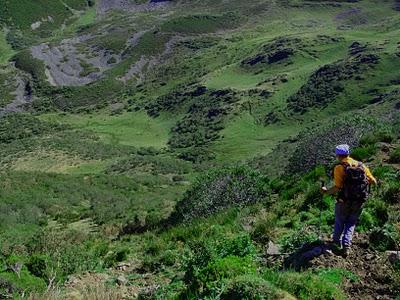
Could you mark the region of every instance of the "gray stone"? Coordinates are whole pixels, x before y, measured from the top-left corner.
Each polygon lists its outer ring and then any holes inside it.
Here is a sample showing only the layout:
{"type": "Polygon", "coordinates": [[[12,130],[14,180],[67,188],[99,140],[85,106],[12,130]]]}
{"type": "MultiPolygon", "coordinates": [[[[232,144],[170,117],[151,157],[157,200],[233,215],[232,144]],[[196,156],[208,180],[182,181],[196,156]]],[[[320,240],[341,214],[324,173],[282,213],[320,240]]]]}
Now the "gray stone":
{"type": "Polygon", "coordinates": [[[117,277],[116,281],[119,286],[122,286],[127,284],[128,282],[127,278],[125,276],[121,275],[117,277]]]}
{"type": "Polygon", "coordinates": [[[386,254],[390,263],[393,264],[394,264],[400,261],[400,251],[386,251],[386,254]]]}
{"type": "Polygon", "coordinates": [[[281,253],[281,251],[279,245],[274,244],[273,242],[269,241],[267,250],[267,254],[270,255],[280,255],[281,253]]]}

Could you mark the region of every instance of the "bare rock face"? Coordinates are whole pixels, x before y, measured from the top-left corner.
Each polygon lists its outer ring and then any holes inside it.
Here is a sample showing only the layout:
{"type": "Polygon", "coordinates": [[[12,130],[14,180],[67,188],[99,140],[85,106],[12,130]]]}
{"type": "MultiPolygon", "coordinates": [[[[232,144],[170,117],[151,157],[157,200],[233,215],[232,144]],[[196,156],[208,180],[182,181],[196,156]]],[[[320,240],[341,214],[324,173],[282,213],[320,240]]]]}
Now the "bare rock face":
{"type": "Polygon", "coordinates": [[[113,58],[115,62],[121,61],[119,57],[103,49],[91,49],[91,56],[78,52],[77,46],[81,43],[91,38],[90,36],[82,36],[76,38],[63,40],[59,45],[55,46],[43,43],[32,47],[31,49],[31,53],[33,57],[42,61],[46,67],[46,75],[49,83],[54,86],[80,86],[88,84],[99,79],[102,75],[102,73],[113,66],[109,63],[113,58]]]}
{"type": "Polygon", "coordinates": [[[120,10],[133,12],[150,11],[156,9],[165,7],[169,4],[170,0],[152,0],[147,3],[143,4],[136,4],[135,1],[125,0],[100,0],[97,5],[97,12],[99,15],[103,15],[111,10],[120,10]]]}

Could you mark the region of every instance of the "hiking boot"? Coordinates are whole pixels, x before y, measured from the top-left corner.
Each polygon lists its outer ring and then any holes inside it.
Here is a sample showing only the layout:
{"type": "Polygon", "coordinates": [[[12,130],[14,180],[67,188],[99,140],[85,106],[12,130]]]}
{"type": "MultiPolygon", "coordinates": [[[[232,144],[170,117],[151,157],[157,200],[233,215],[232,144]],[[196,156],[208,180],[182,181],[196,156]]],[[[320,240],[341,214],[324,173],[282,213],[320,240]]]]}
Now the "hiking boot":
{"type": "Polygon", "coordinates": [[[326,252],[329,254],[333,254],[338,255],[341,253],[341,247],[339,243],[335,242],[331,242],[328,244],[328,248],[326,252]]]}
{"type": "Polygon", "coordinates": [[[350,254],[351,252],[351,248],[347,246],[348,247],[344,246],[346,247],[343,247],[342,252],[342,256],[343,258],[347,258],[350,254]]]}

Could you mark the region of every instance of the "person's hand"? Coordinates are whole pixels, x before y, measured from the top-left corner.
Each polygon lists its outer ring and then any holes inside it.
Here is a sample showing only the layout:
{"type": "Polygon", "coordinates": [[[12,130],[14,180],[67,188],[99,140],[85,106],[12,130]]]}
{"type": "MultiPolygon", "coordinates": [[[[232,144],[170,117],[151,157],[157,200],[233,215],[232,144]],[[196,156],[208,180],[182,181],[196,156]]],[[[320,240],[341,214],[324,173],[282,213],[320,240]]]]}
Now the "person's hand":
{"type": "Polygon", "coordinates": [[[321,193],[326,194],[328,191],[327,187],[321,187],[321,193]]]}

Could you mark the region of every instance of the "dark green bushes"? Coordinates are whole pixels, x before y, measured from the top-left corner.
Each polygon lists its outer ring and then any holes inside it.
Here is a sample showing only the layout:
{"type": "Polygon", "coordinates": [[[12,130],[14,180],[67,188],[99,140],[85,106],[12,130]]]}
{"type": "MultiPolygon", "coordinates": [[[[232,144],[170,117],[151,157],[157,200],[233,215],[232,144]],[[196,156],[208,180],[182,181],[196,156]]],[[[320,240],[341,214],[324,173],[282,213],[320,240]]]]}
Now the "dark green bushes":
{"type": "Polygon", "coordinates": [[[43,62],[37,59],[33,58],[31,54],[29,48],[28,50],[24,50],[15,55],[16,56],[12,59],[15,61],[15,65],[17,68],[22,70],[30,74],[33,78],[36,84],[39,86],[47,85],[46,82],[45,70],[45,66],[43,62]]]}
{"type": "Polygon", "coordinates": [[[229,29],[234,28],[238,22],[238,18],[233,14],[225,14],[221,16],[204,15],[200,15],[184,16],[173,19],[166,22],[161,26],[161,30],[167,32],[190,33],[207,33],[214,32],[218,30],[229,29]]]}
{"type": "Polygon", "coordinates": [[[38,136],[47,133],[53,132],[64,129],[65,127],[60,125],[56,125],[48,123],[41,121],[34,117],[30,115],[26,114],[9,114],[1,119],[0,126],[0,143],[10,143],[16,140],[20,140],[29,137],[34,136],[38,136]]]}
{"type": "Polygon", "coordinates": [[[191,170],[191,166],[189,162],[168,157],[164,157],[157,155],[134,155],[118,162],[109,167],[107,171],[111,173],[124,174],[129,174],[134,175],[138,172],[149,172],[155,175],[160,174],[166,175],[171,174],[175,174],[179,175],[186,174],[191,170]]]}
{"type": "Polygon", "coordinates": [[[262,47],[262,51],[252,56],[245,59],[241,62],[241,66],[247,68],[260,66],[268,64],[279,63],[284,62],[288,62],[291,56],[292,57],[299,49],[303,48],[302,40],[298,38],[291,38],[281,37],[267,44],[262,47]]]}
{"type": "Polygon", "coordinates": [[[311,170],[318,165],[330,165],[335,162],[335,153],[334,155],[335,146],[341,144],[345,143],[353,147],[359,145],[360,140],[364,134],[372,130],[378,126],[376,120],[356,116],[336,120],[326,125],[310,129],[300,133],[297,137],[299,141],[293,154],[290,158],[287,170],[291,173],[303,173],[311,170]]]}
{"type": "Polygon", "coordinates": [[[273,285],[269,282],[257,276],[251,275],[245,275],[236,277],[228,282],[225,289],[221,295],[221,300],[240,300],[244,299],[251,300],[285,299],[285,294],[280,291],[273,285]]]}
{"type": "Polygon", "coordinates": [[[360,141],[360,144],[364,146],[371,145],[375,144],[379,142],[390,143],[394,141],[395,139],[395,134],[390,130],[379,130],[373,132],[364,134],[360,141]]]}
{"type": "Polygon", "coordinates": [[[160,97],[145,107],[147,111],[150,115],[155,117],[159,116],[161,112],[180,112],[184,113],[183,118],[178,121],[171,132],[171,136],[168,143],[172,150],[178,153],[179,158],[194,162],[201,162],[213,158],[213,154],[206,148],[214,141],[220,138],[220,131],[224,129],[225,123],[233,109],[238,99],[235,93],[231,90],[208,90],[203,86],[198,86],[196,89],[188,91],[177,90],[160,97]]]}
{"type": "Polygon", "coordinates": [[[233,92],[229,90],[222,90],[207,93],[200,96],[196,97],[194,102],[189,106],[187,113],[175,126],[172,130],[169,142],[170,147],[179,153],[181,153],[180,157],[194,161],[198,160],[199,156],[208,145],[220,137],[219,132],[224,128],[224,124],[234,105],[237,100],[233,92]],[[201,149],[200,154],[198,149],[201,149]]]}
{"type": "Polygon", "coordinates": [[[251,242],[250,238],[246,235],[240,236],[212,243],[202,242],[194,244],[192,248],[192,254],[187,263],[184,280],[187,285],[186,295],[200,295],[204,296],[209,295],[216,291],[223,283],[227,279],[250,274],[257,274],[256,265],[253,259],[255,253],[255,249],[251,242]]]}
{"type": "Polygon", "coordinates": [[[176,210],[172,215],[170,220],[173,222],[185,222],[200,217],[204,217],[228,207],[238,205],[249,205],[264,200],[268,193],[268,181],[266,177],[250,168],[244,166],[228,169],[209,171],[197,180],[181,201],[176,205],[176,210]]]}
{"type": "Polygon", "coordinates": [[[298,92],[288,98],[288,108],[294,112],[299,113],[303,113],[313,107],[324,107],[335,100],[337,96],[341,94],[345,89],[345,83],[354,78],[357,74],[361,74],[371,67],[378,63],[379,59],[378,55],[361,53],[347,59],[323,66],[312,74],[306,84],[302,86],[298,92]]]}
{"type": "Polygon", "coordinates": [[[377,147],[374,145],[369,145],[371,146],[364,147],[360,147],[354,148],[351,152],[351,157],[359,161],[366,161],[372,158],[377,152],[377,147]]]}
{"type": "Polygon", "coordinates": [[[390,162],[393,163],[400,163],[400,148],[397,148],[397,149],[393,151],[390,155],[390,162]]]}

